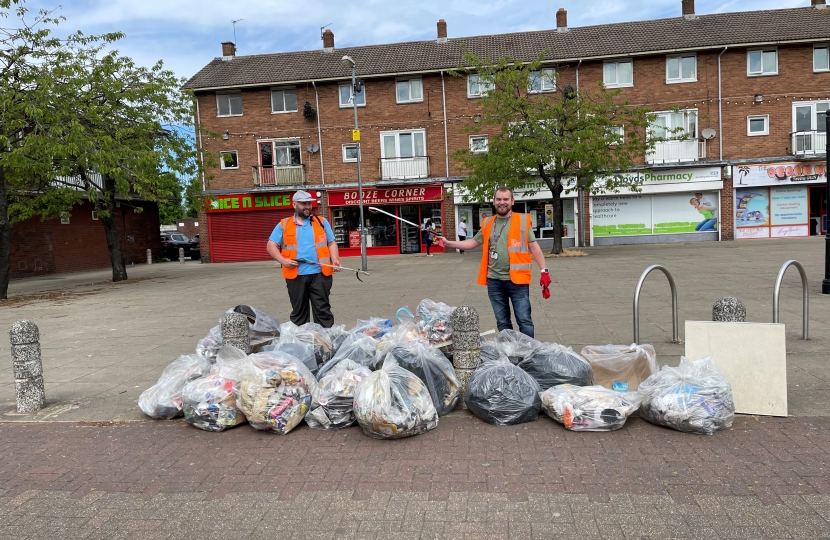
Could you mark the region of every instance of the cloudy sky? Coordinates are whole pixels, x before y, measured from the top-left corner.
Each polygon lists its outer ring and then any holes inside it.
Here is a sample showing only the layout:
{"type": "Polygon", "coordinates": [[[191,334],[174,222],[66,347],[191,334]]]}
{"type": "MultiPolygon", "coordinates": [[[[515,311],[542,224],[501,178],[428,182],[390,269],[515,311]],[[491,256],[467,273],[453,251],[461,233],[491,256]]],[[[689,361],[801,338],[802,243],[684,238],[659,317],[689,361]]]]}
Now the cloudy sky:
{"type": "MultiPolygon", "coordinates": [[[[435,38],[437,19],[446,19],[450,38],[555,27],[555,11],[560,7],[567,9],[569,26],[584,26],[616,22],[681,16],[681,0],[423,0],[411,3],[388,0],[354,0],[347,2],[324,0],[287,1],[283,0],[63,0],[26,0],[30,9],[44,8],[55,9],[68,20],[61,24],[62,31],[81,30],[87,35],[120,30],[127,35],[116,47],[142,64],[149,65],[160,59],[180,76],[188,78],[221,52],[220,42],[233,39],[233,20],[241,19],[236,26],[238,54],[256,54],[321,48],[320,27],[326,25],[334,32],[337,46],[363,45],[435,38]]],[[[809,6],[811,0],[696,0],[696,12],[700,14],[809,6]]]]}

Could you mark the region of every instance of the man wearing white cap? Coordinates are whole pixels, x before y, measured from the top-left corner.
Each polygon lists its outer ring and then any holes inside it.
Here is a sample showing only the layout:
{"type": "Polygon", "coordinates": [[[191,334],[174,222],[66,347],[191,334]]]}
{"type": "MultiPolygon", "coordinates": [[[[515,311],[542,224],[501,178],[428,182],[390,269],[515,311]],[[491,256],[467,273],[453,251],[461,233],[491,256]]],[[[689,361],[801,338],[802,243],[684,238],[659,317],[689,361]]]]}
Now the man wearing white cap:
{"type": "Polygon", "coordinates": [[[329,300],[333,280],[332,274],[341,264],[337,245],[330,225],[326,219],[311,214],[313,197],[306,191],[298,190],[293,197],[294,215],[280,221],[271,235],[267,244],[267,252],[282,265],[282,273],[286,280],[289,297],[292,306],[291,321],[298,326],[309,322],[310,311],[315,322],[328,329],[335,323],[329,300]],[[325,266],[297,261],[298,259],[331,266],[325,266]]]}

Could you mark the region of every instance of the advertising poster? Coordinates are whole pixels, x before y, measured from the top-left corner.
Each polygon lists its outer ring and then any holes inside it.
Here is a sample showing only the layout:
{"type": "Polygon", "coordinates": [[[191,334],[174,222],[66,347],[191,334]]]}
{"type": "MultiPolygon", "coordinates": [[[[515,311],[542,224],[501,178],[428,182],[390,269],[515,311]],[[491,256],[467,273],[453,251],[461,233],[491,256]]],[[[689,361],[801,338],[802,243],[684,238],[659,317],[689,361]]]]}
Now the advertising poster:
{"type": "Polygon", "coordinates": [[[809,214],[808,187],[776,187],[770,188],[771,237],[788,237],[809,236],[809,214]]]}
{"type": "Polygon", "coordinates": [[[575,201],[572,199],[563,200],[563,237],[572,238],[575,236],[575,218],[574,211],[575,201]]]}
{"type": "Polygon", "coordinates": [[[737,228],[752,227],[764,227],[769,225],[769,212],[770,208],[768,194],[768,190],[764,188],[756,188],[750,189],[744,188],[736,189],[735,204],[735,223],[737,228]]]}
{"type": "Polygon", "coordinates": [[[553,204],[545,204],[545,228],[553,228],[553,204]]]}
{"type": "Polygon", "coordinates": [[[652,234],[651,205],[651,197],[642,195],[622,195],[612,196],[594,197],[592,214],[593,232],[595,237],[629,236],[636,235],[647,235],[652,234]]]}
{"type": "Polygon", "coordinates": [[[733,181],[736,188],[743,186],[780,186],[809,183],[823,183],[827,181],[826,165],[822,163],[775,163],[737,166],[733,167],[733,181]]]}
{"type": "Polygon", "coordinates": [[[664,195],[656,195],[652,197],[653,211],[653,228],[654,234],[670,234],[718,231],[719,221],[718,194],[714,192],[687,192],[664,195]]]}

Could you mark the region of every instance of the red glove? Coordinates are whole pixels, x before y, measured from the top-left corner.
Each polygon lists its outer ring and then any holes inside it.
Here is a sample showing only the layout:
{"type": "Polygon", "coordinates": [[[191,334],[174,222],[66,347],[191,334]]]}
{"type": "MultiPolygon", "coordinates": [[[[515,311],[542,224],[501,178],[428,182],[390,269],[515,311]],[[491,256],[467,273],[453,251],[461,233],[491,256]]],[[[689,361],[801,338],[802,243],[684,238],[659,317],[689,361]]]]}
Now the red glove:
{"type": "Polygon", "coordinates": [[[439,247],[443,248],[445,247],[444,242],[444,238],[441,236],[437,236],[437,243],[439,247]]]}
{"type": "Polygon", "coordinates": [[[544,299],[550,298],[550,293],[549,288],[551,281],[550,274],[547,272],[543,272],[541,275],[540,284],[542,288],[542,294],[544,299]]]}

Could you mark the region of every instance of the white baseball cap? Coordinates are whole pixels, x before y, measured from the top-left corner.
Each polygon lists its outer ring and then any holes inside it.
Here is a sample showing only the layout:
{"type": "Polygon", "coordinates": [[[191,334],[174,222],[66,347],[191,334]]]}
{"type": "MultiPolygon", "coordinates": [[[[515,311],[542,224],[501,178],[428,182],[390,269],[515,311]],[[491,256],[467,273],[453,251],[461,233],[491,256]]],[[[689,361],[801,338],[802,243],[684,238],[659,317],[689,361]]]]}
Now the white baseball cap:
{"type": "Polygon", "coordinates": [[[293,202],[311,202],[314,200],[311,195],[311,194],[304,190],[299,190],[295,192],[292,198],[293,202]]]}

